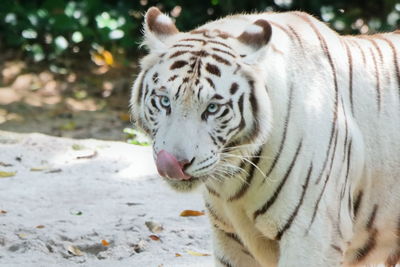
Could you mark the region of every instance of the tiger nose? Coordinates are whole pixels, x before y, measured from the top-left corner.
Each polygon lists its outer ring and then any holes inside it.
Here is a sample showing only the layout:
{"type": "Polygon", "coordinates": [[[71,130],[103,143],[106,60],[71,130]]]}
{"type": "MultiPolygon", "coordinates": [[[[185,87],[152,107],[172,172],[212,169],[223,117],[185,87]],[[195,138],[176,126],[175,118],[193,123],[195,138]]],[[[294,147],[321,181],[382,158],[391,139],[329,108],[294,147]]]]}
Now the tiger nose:
{"type": "Polygon", "coordinates": [[[188,167],[193,161],[194,160],[190,161],[186,160],[179,161],[171,154],[164,150],[161,150],[157,155],[156,164],[158,172],[161,176],[173,179],[184,180],[188,180],[192,177],[184,173],[184,169],[188,167]]]}

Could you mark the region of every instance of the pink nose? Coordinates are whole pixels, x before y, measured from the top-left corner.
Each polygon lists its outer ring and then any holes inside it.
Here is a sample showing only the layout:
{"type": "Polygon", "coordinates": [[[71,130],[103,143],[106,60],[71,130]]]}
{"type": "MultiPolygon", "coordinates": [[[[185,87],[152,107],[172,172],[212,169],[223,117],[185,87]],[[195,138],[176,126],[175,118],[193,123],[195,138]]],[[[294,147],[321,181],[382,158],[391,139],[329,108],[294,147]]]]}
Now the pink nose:
{"type": "Polygon", "coordinates": [[[157,169],[160,175],[164,177],[181,180],[187,180],[191,178],[192,177],[186,174],[185,174],[183,170],[184,166],[188,164],[190,162],[186,161],[179,161],[172,155],[166,151],[165,150],[161,150],[157,155],[156,163],[157,169]]]}

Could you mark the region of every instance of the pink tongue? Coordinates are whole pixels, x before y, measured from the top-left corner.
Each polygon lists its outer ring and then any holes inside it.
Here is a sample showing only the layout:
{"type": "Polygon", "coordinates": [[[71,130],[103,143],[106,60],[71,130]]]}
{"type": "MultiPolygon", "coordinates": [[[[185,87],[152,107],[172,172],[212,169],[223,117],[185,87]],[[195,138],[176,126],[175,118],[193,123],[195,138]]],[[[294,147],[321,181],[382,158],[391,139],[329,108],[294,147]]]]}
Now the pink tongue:
{"type": "Polygon", "coordinates": [[[182,169],[184,164],[180,163],[175,157],[166,151],[165,150],[161,150],[157,155],[156,163],[157,169],[160,175],[164,177],[181,180],[187,180],[191,178],[191,176],[186,175],[183,171],[182,169]]]}

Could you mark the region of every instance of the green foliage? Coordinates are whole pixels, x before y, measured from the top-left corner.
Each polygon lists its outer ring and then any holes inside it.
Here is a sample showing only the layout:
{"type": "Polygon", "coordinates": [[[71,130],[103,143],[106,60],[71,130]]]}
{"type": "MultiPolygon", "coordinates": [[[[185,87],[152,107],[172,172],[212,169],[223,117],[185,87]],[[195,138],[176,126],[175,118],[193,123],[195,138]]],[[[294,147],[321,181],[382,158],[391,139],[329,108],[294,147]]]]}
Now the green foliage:
{"type": "Polygon", "coordinates": [[[151,140],[146,136],[142,133],[132,128],[126,128],[122,131],[125,133],[127,141],[130,144],[132,144],[144,146],[148,146],[151,144],[151,140]]]}
{"type": "Polygon", "coordinates": [[[137,48],[141,38],[141,30],[142,16],[147,8],[155,5],[175,18],[179,29],[184,30],[189,30],[210,20],[233,13],[242,12],[299,10],[311,13],[320,18],[342,33],[350,34],[392,30],[398,28],[400,24],[400,3],[396,0],[369,1],[353,0],[251,0],[244,1],[224,0],[194,0],[190,1],[176,0],[157,1],[153,0],[117,0],[113,1],[87,0],[2,0],[0,7],[0,43],[3,47],[22,49],[33,62],[45,61],[55,65],[51,68],[58,73],[63,71],[63,65],[68,64],[68,59],[77,59],[88,58],[98,55],[102,56],[103,51],[109,51],[114,56],[119,55],[123,59],[130,55],[137,53],[137,48]]]}

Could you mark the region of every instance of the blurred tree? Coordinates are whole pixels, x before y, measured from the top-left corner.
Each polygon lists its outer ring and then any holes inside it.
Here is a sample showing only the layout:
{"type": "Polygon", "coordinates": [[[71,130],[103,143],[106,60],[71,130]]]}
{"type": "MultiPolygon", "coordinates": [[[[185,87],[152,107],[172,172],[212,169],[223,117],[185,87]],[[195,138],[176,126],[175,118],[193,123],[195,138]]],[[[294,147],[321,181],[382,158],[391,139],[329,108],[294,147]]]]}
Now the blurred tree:
{"type": "Polygon", "coordinates": [[[98,64],[124,64],[129,56],[137,54],[137,47],[141,39],[141,26],[144,12],[151,6],[156,6],[176,19],[178,28],[182,30],[189,30],[208,21],[233,13],[246,12],[301,10],[311,13],[329,24],[338,31],[345,34],[368,33],[393,30],[400,27],[400,0],[365,1],[361,0],[260,0],[235,1],[231,0],[194,0],[190,1],[176,0],[159,1],[155,0],[108,0],[104,1],[96,0],[2,0],[0,7],[0,39],[1,49],[13,48],[25,52],[33,62],[45,61],[51,63],[55,72],[62,73],[64,68],[74,59],[90,58],[98,64]]]}

